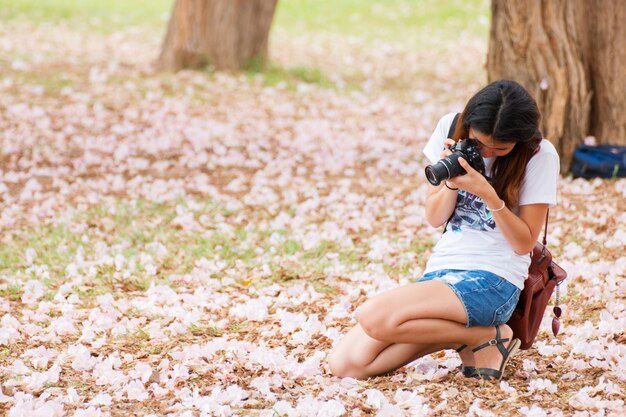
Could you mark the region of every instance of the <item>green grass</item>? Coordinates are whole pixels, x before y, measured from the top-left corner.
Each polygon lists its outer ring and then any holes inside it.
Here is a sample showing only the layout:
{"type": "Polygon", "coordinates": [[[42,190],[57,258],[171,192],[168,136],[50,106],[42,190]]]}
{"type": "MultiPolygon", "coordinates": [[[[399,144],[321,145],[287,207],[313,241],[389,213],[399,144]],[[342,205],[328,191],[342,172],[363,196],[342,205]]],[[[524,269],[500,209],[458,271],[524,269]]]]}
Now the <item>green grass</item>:
{"type": "Polygon", "coordinates": [[[55,23],[61,21],[69,21],[86,23],[94,28],[103,30],[120,28],[131,25],[155,25],[164,24],[171,10],[173,0],[0,0],[0,20],[25,19],[38,23],[45,21],[55,23]]]}
{"type": "MultiPolygon", "coordinates": [[[[0,249],[0,276],[12,276],[24,281],[35,278],[32,273],[27,273],[28,263],[25,254],[28,248],[34,248],[37,254],[34,264],[47,266],[50,276],[39,279],[48,288],[42,299],[52,300],[61,284],[67,281],[67,267],[82,246],[85,261],[89,262],[102,259],[104,249],[111,258],[122,253],[126,265],[134,262],[135,268],[118,271],[115,265],[108,263],[97,263],[94,276],[71,289],[86,306],[93,306],[97,297],[102,294],[143,293],[153,284],[176,285],[178,277],[190,272],[201,258],[225,261],[228,269],[210,274],[210,278],[220,279],[236,270],[239,278],[232,285],[243,289],[251,285],[261,287],[277,283],[286,286],[307,281],[318,293],[335,294],[339,291],[328,282],[325,269],[338,263],[346,266],[348,270],[363,270],[370,262],[364,254],[368,250],[365,242],[353,248],[343,247],[336,242],[323,240],[315,247],[305,250],[301,243],[290,237],[289,230],[275,230],[232,224],[231,230],[219,231],[209,225],[198,230],[184,230],[172,223],[177,214],[177,206],[190,206],[184,200],[163,204],[148,201],[119,199],[109,201],[73,214],[67,221],[33,228],[25,228],[6,235],[0,249]],[[149,273],[140,261],[142,252],[152,255],[157,274],[149,273]],[[165,254],[145,245],[158,241],[167,248],[165,254]],[[258,272],[268,261],[268,256],[275,257],[270,263],[270,275],[258,272]],[[275,244],[271,238],[276,233],[285,238],[281,243],[275,244]],[[78,225],[82,225],[80,232],[71,232],[78,225]]],[[[203,201],[191,210],[197,220],[202,215],[212,218],[228,214],[239,216],[240,212],[229,212],[225,207],[210,201],[203,201]]],[[[24,291],[19,284],[4,285],[0,291],[0,297],[18,303],[24,291]]],[[[385,270],[392,277],[405,276],[413,266],[413,262],[401,262],[392,266],[386,265],[385,270]]],[[[192,334],[220,334],[222,330],[208,329],[198,324],[190,329],[192,334]]],[[[248,330],[246,322],[232,324],[226,331],[235,333],[248,330]]],[[[258,212],[247,217],[251,224],[259,224],[265,214],[258,212]]],[[[138,328],[131,336],[138,340],[148,340],[145,330],[138,328]]],[[[426,247],[413,242],[410,251],[423,252],[426,247]]]]}
{"type": "Polygon", "coordinates": [[[11,239],[5,242],[6,244],[0,245],[0,272],[10,271],[27,267],[25,253],[28,248],[35,248],[37,255],[36,263],[48,265],[52,278],[63,272],[69,261],[75,254],[77,249],[81,244],[79,236],[72,232],[64,225],[45,225],[38,228],[14,235],[11,239]]]}
{"type": "Polygon", "coordinates": [[[12,351],[10,347],[4,347],[0,348],[0,363],[2,363],[6,360],[12,356],[12,351]]]}
{"type": "Polygon", "coordinates": [[[420,41],[426,38],[456,38],[461,31],[473,35],[486,37],[488,33],[488,20],[490,13],[488,0],[350,0],[279,0],[275,21],[277,25],[286,28],[290,33],[315,32],[329,32],[364,37],[369,40],[378,39],[385,41],[420,41]]]}
{"type": "MultiPolygon", "coordinates": [[[[279,0],[273,26],[284,28],[291,34],[328,32],[388,41],[410,41],[439,37],[456,38],[460,31],[483,37],[488,34],[489,0],[483,0],[287,0],[279,0]]],[[[161,26],[163,31],[172,8],[174,0],[0,0],[0,20],[25,19],[35,23],[67,21],[83,23],[97,30],[114,30],[133,25],[161,26]]]]}
{"type": "Polygon", "coordinates": [[[16,284],[12,284],[5,287],[7,288],[0,289],[0,297],[15,301],[19,300],[21,298],[22,292],[21,286],[16,284]]]}
{"type": "MultiPolygon", "coordinates": [[[[305,251],[297,241],[289,238],[279,245],[271,243],[270,238],[275,232],[288,237],[288,231],[260,229],[234,225],[230,231],[216,230],[209,226],[196,230],[182,230],[171,221],[176,217],[176,206],[186,206],[184,201],[162,204],[142,200],[130,201],[119,199],[101,204],[76,213],[65,222],[17,230],[5,236],[0,249],[0,276],[12,276],[25,280],[34,278],[25,255],[30,247],[36,251],[35,265],[46,265],[50,278],[40,278],[48,290],[43,299],[53,299],[57,289],[67,278],[67,269],[81,247],[85,261],[90,262],[103,259],[102,244],[106,245],[107,255],[113,258],[118,254],[123,254],[125,265],[132,263],[136,266],[132,270],[124,266],[121,273],[112,263],[95,264],[95,277],[73,290],[87,303],[92,302],[97,296],[109,292],[144,292],[154,283],[169,285],[171,277],[189,273],[201,258],[224,260],[229,268],[237,268],[246,279],[241,285],[258,284],[262,285],[295,280],[308,280],[321,292],[334,292],[335,290],[318,281],[324,276],[323,270],[332,264],[326,254],[337,254],[339,261],[351,267],[362,267],[361,260],[356,250],[347,250],[334,242],[323,241],[316,247],[305,251]],[[267,255],[273,251],[284,260],[271,265],[272,275],[267,277],[256,272],[267,260],[267,255]],[[140,262],[142,252],[152,254],[157,274],[150,273],[140,262]],[[160,254],[145,245],[157,241],[166,247],[166,253],[160,254]],[[82,225],[82,231],[73,233],[71,225],[82,225]],[[260,248],[262,256],[256,252],[260,248]]],[[[211,218],[231,214],[225,207],[210,201],[204,201],[192,211],[197,220],[202,214],[211,218]]],[[[0,289],[0,296],[13,301],[19,300],[22,294],[21,286],[13,284],[0,289]]],[[[260,219],[253,215],[248,219],[254,224],[259,223],[260,219]]],[[[219,279],[226,273],[218,272],[211,277],[219,279]]]]}
{"type": "MultiPolygon", "coordinates": [[[[273,31],[292,37],[304,35],[313,42],[319,38],[324,48],[331,48],[332,36],[360,38],[354,48],[371,48],[379,42],[388,42],[401,45],[405,48],[439,47],[444,48],[452,42],[461,42],[462,35],[487,38],[490,9],[488,0],[290,0],[279,0],[273,24],[273,31]]],[[[89,31],[109,33],[135,27],[146,29],[136,36],[162,39],[175,0],[0,0],[0,22],[27,22],[31,24],[58,24],[63,21],[77,31],[89,31]]],[[[345,75],[340,86],[318,68],[301,64],[291,66],[270,62],[266,66],[252,60],[245,73],[252,80],[259,80],[265,86],[284,88],[295,92],[305,83],[328,89],[339,89],[346,92],[361,91],[363,79],[357,75],[345,75]]],[[[74,85],[82,79],[62,74],[34,73],[14,73],[20,83],[33,83],[43,87],[46,95],[58,95],[64,87],[74,85]]],[[[388,89],[404,90],[408,87],[395,78],[388,89]]],[[[20,59],[19,54],[29,54],[18,49],[9,60],[20,59]]],[[[0,60],[0,68],[9,65],[0,60]]],[[[111,83],[124,81],[111,79],[111,83]]]]}
{"type": "MultiPolygon", "coordinates": [[[[261,77],[264,85],[273,87],[276,86],[282,86],[290,90],[296,90],[300,83],[314,84],[324,88],[334,88],[335,84],[324,75],[319,69],[304,66],[284,67],[272,62],[265,64],[259,60],[253,59],[247,66],[247,74],[250,79],[261,77]]],[[[349,89],[356,89],[356,86],[348,86],[349,89]]]]}

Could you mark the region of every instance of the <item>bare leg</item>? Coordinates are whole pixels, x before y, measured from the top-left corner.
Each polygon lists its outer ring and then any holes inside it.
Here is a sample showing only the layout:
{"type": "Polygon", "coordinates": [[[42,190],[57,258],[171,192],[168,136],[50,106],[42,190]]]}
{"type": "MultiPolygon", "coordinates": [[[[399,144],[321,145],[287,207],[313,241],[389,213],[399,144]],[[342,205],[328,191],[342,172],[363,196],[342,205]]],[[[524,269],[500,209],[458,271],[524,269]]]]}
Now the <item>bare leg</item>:
{"type": "MultiPolygon", "coordinates": [[[[466,327],[467,317],[463,304],[452,290],[442,282],[430,281],[410,284],[387,292],[367,301],[360,309],[358,319],[364,331],[371,337],[379,341],[406,344],[440,344],[456,346],[466,343],[471,349],[495,337],[495,327],[474,326],[470,328],[466,327]]],[[[476,367],[499,369],[502,357],[497,348],[493,346],[477,352],[475,356],[476,367]]],[[[501,329],[502,338],[512,338],[512,330],[504,324],[501,329]]],[[[471,363],[463,362],[467,365],[475,365],[471,363]]]]}
{"type": "Polygon", "coordinates": [[[409,344],[382,342],[372,338],[365,333],[358,323],[330,353],[328,357],[329,366],[333,374],[342,377],[348,376],[361,379],[388,373],[405,365],[425,355],[451,347],[444,344],[409,344]]]}
{"type": "MultiPolygon", "coordinates": [[[[388,292],[367,301],[361,308],[358,315],[359,323],[331,353],[328,360],[332,372],[337,375],[363,378],[388,372],[429,353],[465,344],[472,348],[492,338],[495,334],[495,327],[466,327],[467,316],[462,304],[454,292],[443,283],[435,281],[411,284],[388,292]]],[[[490,347],[476,353],[476,366],[498,369],[502,358],[495,347],[490,347]]],[[[467,348],[462,355],[465,365],[474,365],[471,350],[467,348]]],[[[507,326],[502,326],[502,337],[510,337],[513,331],[507,326]]]]}
{"type": "MultiPolygon", "coordinates": [[[[340,376],[350,376],[358,378],[363,378],[387,373],[428,354],[442,350],[456,348],[464,343],[447,340],[434,343],[427,338],[418,341],[412,340],[406,343],[396,343],[400,341],[392,339],[382,340],[364,330],[361,324],[357,324],[331,352],[328,358],[329,365],[333,374],[340,376]]],[[[460,354],[465,365],[473,365],[473,354],[470,349],[466,349],[460,354]]],[[[399,292],[404,292],[407,286],[381,295],[373,300],[379,300],[383,296],[383,300],[395,298],[399,292]]],[[[459,320],[465,320],[465,313],[460,302],[456,299],[460,312],[453,317],[459,320]]],[[[362,321],[364,314],[368,316],[368,301],[359,312],[358,319],[362,321]]],[[[380,307],[389,311],[386,307],[370,304],[370,307],[380,307]]],[[[442,283],[444,290],[451,291],[442,283]]],[[[398,309],[397,304],[392,310],[398,309]]],[[[431,315],[438,315],[434,311],[431,315]]],[[[466,328],[460,324],[460,328],[466,328]]],[[[363,320],[368,322],[367,317],[363,320]]]]}

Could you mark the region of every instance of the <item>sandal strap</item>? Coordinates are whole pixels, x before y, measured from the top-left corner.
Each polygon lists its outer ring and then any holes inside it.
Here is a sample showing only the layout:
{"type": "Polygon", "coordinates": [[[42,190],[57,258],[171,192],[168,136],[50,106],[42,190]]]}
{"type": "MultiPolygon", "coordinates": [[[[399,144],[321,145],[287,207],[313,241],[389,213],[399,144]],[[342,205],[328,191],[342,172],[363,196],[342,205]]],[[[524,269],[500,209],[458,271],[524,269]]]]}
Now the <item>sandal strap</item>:
{"type": "Polygon", "coordinates": [[[504,346],[503,342],[506,342],[510,340],[509,338],[500,338],[500,333],[499,326],[496,326],[496,337],[481,345],[473,349],[472,348],[472,352],[476,352],[490,346],[496,346],[504,358],[508,353],[508,349],[504,346]]]}
{"type": "Polygon", "coordinates": [[[477,378],[476,373],[476,368],[473,366],[469,366],[461,365],[461,373],[464,377],[469,378],[477,378]]]}
{"type": "Polygon", "coordinates": [[[475,368],[473,373],[471,373],[470,377],[475,378],[480,378],[485,380],[496,379],[500,380],[504,372],[505,368],[509,361],[512,355],[518,350],[521,343],[519,339],[513,339],[503,358],[499,369],[485,368],[475,368]]]}
{"type": "Polygon", "coordinates": [[[502,342],[506,342],[510,340],[509,338],[504,338],[506,339],[492,339],[486,343],[483,344],[473,349],[472,348],[472,352],[476,352],[490,346],[496,346],[502,355],[505,356],[508,352],[506,348],[502,342]]]}
{"type": "Polygon", "coordinates": [[[485,380],[490,380],[494,378],[496,379],[500,379],[502,375],[501,371],[489,368],[476,368],[471,376],[471,377],[484,379],[485,380]]]}
{"type": "Polygon", "coordinates": [[[458,348],[456,350],[457,353],[459,353],[464,350],[464,349],[468,347],[468,345],[464,344],[462,345],[458,348]]]}

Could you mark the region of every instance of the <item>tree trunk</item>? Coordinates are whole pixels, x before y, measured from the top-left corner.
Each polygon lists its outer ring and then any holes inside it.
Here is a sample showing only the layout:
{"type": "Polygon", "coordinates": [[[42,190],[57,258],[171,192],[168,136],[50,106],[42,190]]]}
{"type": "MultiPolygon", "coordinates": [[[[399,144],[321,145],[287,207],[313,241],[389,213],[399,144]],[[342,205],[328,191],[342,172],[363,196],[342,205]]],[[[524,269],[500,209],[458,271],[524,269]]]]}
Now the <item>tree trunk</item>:
{"type": "Polygon", "coordinates": [[[506,78],[521,82],[536,99],[543,115],[542,129],[545,137],[553,142],[560,153],[563,173],[569,169],[573,151],[587,135],[595,136],[600,143],[626,144],[626,30],[622,22],[626,21],[626,8],[622,1],[608,0],[589,1],[583,0],[492,0],[492,22],[487,67],[489,81],[506,78]]]}
{"type": "Polygon", "coordinates": [[[176,0],[158,62],[159,69],[174,71],[185,68],[198,68],[209,65],[221,70],[234,70],[241,69],[253,59],[265,60],[268,53],[268,38],[277,0],[176,0]]]}
{"type": "Polygon", "coordinates": [[[591,103],[590,124],[590,134],[596,137],[601,142],[626,145],[626,25],[626,2],[619,0],[596,0],[589,2],[583,2],[584,7],[580,9],[582,15],[579,20],[582,24],[583,31],[588,39],[583,50],[585,65],[593,94],[591,103]]]}
{"type": "Polygon", "coordinates": [[[489,80],[506,79],[516,80],[526,88],[537,101],[543,116],[542,132],[555,146],[561,156],[562,168],[568,169],[573,148],[582,142],[588,131],[591,97],[582,57],[582,48],[577,40],[576,17],[573,12],[574,1],[562,0],[543,1],[539,0],[492,0],[492,20],[487,67],[489,80]]]}

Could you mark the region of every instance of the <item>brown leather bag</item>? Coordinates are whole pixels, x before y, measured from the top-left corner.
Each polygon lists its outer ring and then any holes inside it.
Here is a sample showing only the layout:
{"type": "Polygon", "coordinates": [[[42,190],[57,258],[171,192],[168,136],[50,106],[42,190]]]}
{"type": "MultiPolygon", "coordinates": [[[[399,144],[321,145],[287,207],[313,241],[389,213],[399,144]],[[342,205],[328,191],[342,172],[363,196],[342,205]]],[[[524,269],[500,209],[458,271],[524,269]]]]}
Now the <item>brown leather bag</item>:
{"type": "Polygon", "coordinates": [[[533,250],[528,276],[526,280],[517,305],[507,324],[512,328],[515,337],[521,340],[521,349],[530,349],[536,337],[549,300],[556,287],[557,292],[555,306],[553,310],[554,316],[552,324],[553,335],[557,335],[560,328],[559,318],[561,314],[561,310],[559,306],[559,295],[558,286],[567,278],[567,273],[553,261],[551,253],[546,247],[547,241],[548,211],[546,218],[544,233],[542,243],[537,242],[533,250]]]}

